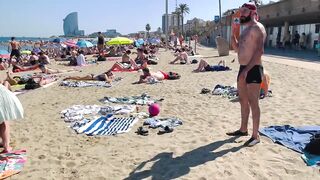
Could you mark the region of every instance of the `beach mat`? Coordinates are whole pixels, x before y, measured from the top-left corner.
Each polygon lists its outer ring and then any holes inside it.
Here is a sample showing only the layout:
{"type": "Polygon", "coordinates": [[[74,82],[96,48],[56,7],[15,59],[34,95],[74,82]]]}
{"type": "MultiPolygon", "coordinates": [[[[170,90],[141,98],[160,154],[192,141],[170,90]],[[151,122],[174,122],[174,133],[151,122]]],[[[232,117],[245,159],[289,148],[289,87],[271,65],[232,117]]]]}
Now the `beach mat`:
{"type": "Polygon", "coordinates": [[[9,153],[4,153],[0,154],[0,179],[5,179],[16,174],[20,173],[22,170],[26,161],[27,161],[26,152],[26,150],[16,150],[18,151],[13,151],[9,153]]]}
{"type": "MultiPolygon", "coordinates": [[[[53,82],[52,82],[43,86],[39,88],[33,89],[28,90],[23,88],[18,90],[17,90],[13,92],[16,96],[24,94],[34,90],[45,88],[49,87],[57,83],[59,81],[55,81],[53,82]]],[[[23,87],[26,85],[24,83],[23,87]]]]}
{"type": "Polygon", "coordinates": [[[320,126],[311,126],[293,127],[289,125],[285,125],[283,126],[272,126],[263,128],[259,130],[260,134],[264,135],[268,137],[276,143],[277,143],[284,146],[297,152],[302,153],[306,145],[310,142],[310,139],[314,133],[320,132],[320,126]]]}
{"type": "Polygon", "coordinates": [[[79,122],[80,123],[75,123],[71,128],[75,130],[78,134],[85,134],[89,136],[100,135],[114,135],[123,133],[128,132],[130,131],[132,126],[138,121],[138,118],[132,117],[123,117],[119,118],[115,117],[111,114],[106,117],[101,117],[95,120],[83,123],[79,122]]]}
{"type": "Polygon", "coordinates": [[[63,81],[58,85],[62,86],[71,87],[102,87],[109,88],[113,86],[109,83],[104,81],[63,81]]]}

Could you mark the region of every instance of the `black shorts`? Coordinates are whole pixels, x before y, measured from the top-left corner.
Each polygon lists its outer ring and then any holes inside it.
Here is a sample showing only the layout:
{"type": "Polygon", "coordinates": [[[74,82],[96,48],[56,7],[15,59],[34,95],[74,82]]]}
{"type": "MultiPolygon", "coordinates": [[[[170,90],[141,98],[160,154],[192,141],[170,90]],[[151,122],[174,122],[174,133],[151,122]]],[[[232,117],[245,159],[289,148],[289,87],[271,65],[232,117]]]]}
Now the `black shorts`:
{"type": "MultiPolygon", "coordinates": [[[[247,84],[254,83],[258,83],[259,85],[262,81],[263,75],[263,66],[261,65],[256,65],[252,67],[253,68],[249,70],[247,74],[246,81],[247,84]]],[[[237,81],[239,81],[239,77],[241,73],[246,67],[245,65],[240,65],[239,73],[238,74],[237,81]]]]}
{"type": "Polygon", "coordinates": [[[11,52],[10,57],[16,56],[14,57],[19,58],[20,58],[20,51],[16,49],[13,49],[11,52]]]}

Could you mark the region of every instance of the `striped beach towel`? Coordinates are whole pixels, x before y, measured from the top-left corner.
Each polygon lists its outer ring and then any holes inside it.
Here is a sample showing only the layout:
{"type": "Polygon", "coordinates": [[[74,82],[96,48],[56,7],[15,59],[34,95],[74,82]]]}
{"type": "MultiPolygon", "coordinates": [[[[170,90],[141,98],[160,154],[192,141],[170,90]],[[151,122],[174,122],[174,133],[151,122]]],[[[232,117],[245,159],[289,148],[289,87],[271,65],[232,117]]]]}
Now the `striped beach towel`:
{"type": "Polygon", "coordinates": [[[97,119],[84,124],[78,123],[71,127],[78,133],[81,134],[83,133],[90,136],[99,135],[113,135],[128,132],[130,131],[132,126],[138,121],[138,119],[134,117],[124,117],[118,118],[111,115],[106,116],[108,117],[101,117],[97,119]]]}

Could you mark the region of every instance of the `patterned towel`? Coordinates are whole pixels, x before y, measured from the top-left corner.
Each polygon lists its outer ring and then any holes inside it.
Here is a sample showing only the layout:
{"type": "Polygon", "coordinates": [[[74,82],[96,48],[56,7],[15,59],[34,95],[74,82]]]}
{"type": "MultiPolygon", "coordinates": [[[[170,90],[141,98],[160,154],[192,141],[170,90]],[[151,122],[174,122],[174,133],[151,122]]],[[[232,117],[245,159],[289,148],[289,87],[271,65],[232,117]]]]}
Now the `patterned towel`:
{"type": "Polygon", "coordinates": [[[0,179],[4,179],[21,172],[24,165],[27,160],[26,155],[26,150],[19,150],[17,151],[12,151],[14,152],[0,154],[0,179]]]}
{"type": "Polygon", "coordinates": [[[60,86],[75,87],[104,87],[108,88],[113,86],[111,84],[104,81],[62,81],[60,84],[60,86]]]}
{"type": "Polygon", "coordinates": [[[98,135],[113,135],[128,132],[130,131],[132,126],[138,121],[138,119],[134,117],[126,118],[117,118],[111,115],[106,116],[108,117],[101,117],[95,120],[89,122],[81,123],[77,123],[72,126],[72,127],[77,133],[81,134],[83,133],[89,136],[98,135]]]}

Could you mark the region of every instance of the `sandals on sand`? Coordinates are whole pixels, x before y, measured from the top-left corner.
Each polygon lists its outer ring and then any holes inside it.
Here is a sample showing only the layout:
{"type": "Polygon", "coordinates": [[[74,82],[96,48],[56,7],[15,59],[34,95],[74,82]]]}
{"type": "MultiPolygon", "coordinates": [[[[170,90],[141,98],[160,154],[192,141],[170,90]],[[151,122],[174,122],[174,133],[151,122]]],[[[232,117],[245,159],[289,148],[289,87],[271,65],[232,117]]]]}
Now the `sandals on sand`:
{"type": "Polygon", "coordinates": [[[260,143],[260,139],[256,139],[252,137],[251,138],[243,144],[245,145],[243,146],[251,147],[259,143],[260,143]]]}
{"type": "Polygon", "coordinates": [[[144,129],[143,127],[139,127],[136,132],[138,135],[147,136],[148,134],[148,130],[144,129]]]}
{"type": "Polygon", "coordinates": [[[236,131],[227,133],[226,132],[227,135],[232,136],[248,136],[248,132],[246,131],[247,132],[242,132],[239,130],[236,131]]]}

